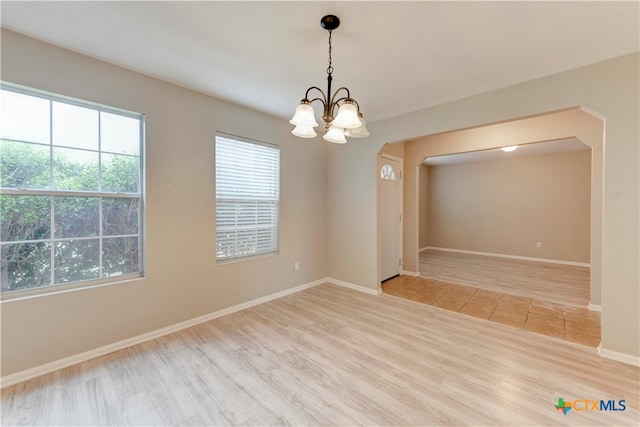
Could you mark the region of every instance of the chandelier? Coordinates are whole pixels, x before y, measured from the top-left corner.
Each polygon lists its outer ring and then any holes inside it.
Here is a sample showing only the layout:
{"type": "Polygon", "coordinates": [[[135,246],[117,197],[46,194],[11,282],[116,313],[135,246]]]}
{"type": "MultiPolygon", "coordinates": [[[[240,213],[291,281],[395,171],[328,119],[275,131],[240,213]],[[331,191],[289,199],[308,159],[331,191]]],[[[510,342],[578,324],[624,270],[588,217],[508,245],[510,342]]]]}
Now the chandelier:
{"type": "Polygon", "coordinates": [[[331,95],[332,77],[333,70],[332,61],[332,31],[338,27],[340,23],[339,17],[332,15],[326,15],[321,20],[321,26],[329,32],[328,46],[327,91],[323,92],[319,87],[313,86],[307,89],[304,97],[296,109],[294,116],[289,122],[295,126],[292,132],[293,135],[304,138],[312,138],[318,136],[314,130],[318,125],[315,119],[314,111],[311,104],[317,100],[323,104],[323,113],[322,118],[325,130],[324,139],[330,142],[342,144],[347,142],[345,136],[350,137],[361,138],[369,136],[359,105],[351,96],[348,88],[342,86],[331,95]],[[309,99],[310,94],[314,91],[318,92],[315,98],[309,99]]]}

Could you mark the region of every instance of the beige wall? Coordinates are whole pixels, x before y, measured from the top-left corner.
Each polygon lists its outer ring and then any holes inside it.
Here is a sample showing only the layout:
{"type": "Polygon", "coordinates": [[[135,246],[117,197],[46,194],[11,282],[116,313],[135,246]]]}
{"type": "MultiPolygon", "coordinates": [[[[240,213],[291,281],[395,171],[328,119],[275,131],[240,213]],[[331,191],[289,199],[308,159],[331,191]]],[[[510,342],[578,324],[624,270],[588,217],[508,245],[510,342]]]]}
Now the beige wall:
{"type": "MultiPolygon", "coordinates": [[[[2,303],[2,376],[26,369],[328,276],[374,289],[379,288],[376,210],[376,159],[383,144],[581,105],[602,114],[606,121],[606,141],[600,159],[604,166],[603,204],[598,249],[591,256],[602,260],[601,279],[603,350],[639,357],[640,255],[640,157],[639,54],[629,55],[369,124],[371,137],[351,140],[346,145],[302,143],[291,136],[287,120],[270,117],[3,30],[1,44],[1,73],[4,80],[147,114],[147,223],[147,278],[133,282],[55,295],[2,303]],[[276,256],[219,266],[215,264],[215,209],[213,189],[213,139],[216,129],[281,145],[282,161],[280,253],[276,256]],[[292,270],[295,260],[301,261],[301,271],[292,270]]],[[[405,161],[405,174],[411,170],[416,184],[418,162],[409,167],[405,161]]],[[[404,208],[412,211],[417,228],[418,207],[404,208]]],[[[417,256],[418,235],[410,243],[417,256]]]]}
{"type": "Polygon", "coordinates": [[[312,281],[326,277],[326,227],[325,144],[317,141],[303,141],[292,136],[286,120],[267,116],[25,37],[3,29],[1,42],[2,80],[146,114],[146,278],[132,282],[29,299],[1,302],[2,375],[6,375],[115,342],[312,281]],[[281,204],[278,255],[222,265],[215,264],[215,206],[213,156],[215,134],[217,130],[280,145],[281,151],[281,204]],[[294,261],[300,261],[300,271],[294,271],[294,261]]]}
{"type": "Polygon", "coordinates": [[[429,240],[429,215],[430,199],[429,195],[430,183],[430,168],[424,164],[419,166],[418,177],[418,215],[419,219],[418,224],[418,245],[419,249],[423,249],[430,245],[429,240]]]}
{"type": "MultiPolygon", "coordinates": [[[[595,305],[601,304],[602,261],[602,216],[603,206],[602,199],[603,153],[603,121],[579,108],[572,108],[559,111],[449,132],[435,134],[415,139],[405,143],[405,163],[410,166],[406,168],[404,187],[405,194],[417,194],[418,178],[417,172],[425,157],[437,156],[450,153],[465,152],[491,148],[575,137],[591,148],[592,157],[591,180],[591,237],[590,302],[595,305]]],[[[418,271],[418,199],[406,198],[405,203],[403,238],[403,250],[406,269],[410,271],[418,271]]]]}
{"type": "Polygon", "coordinates": [[[590,150],[577,151],[429,167],[428,198],[428,212],[421,210],[420,225],[427,221],[428,231],[428,246],[586,263],[590,263],[590,232],[591,154],[590,150]],[[536,242],[541,242],[542,246],[537,249],[536,242]]]}
{"type": "MultiPolygon", "coordinates": [[[[367,139],[351,140],[343,147],[328,147],[327,152],[327,174],[328,276],[374,289],[380,286],[377,270],[378,259],[376,213],[376,159],[379,151],[386,142],[413,140],[422,136],[462,129],[579,106],[585,107],[602,115],[606,122],[604,151],[599,153],[603,176],[591,177],[603,203],[599,213],[602,226],[596,233],[592,227],[592,241],[598,240],[597,249],[591,248],[592,265],[595,259],[601,259],[601,270],[593,273],[602,283],[593,291],[602,300],[602,348],[604,352],[611,352],[640,357],[640,162],[640,109],[639,92],[640,56],[636,53],[462,99],[373,123],[369,127],[372,135],[367,139]]],[[[405,143],[405,186],[412,168],[415,180],[417,164],[410,165],[406,159],[409,148],[405,143]]],[[[417,233],[415,239],[411,245],[417,254],[417,233]]],[[[596,197],[592,199],[592,221],[596,219],[593,214],[596,197]]],[[[629,36],[640,40],[640,33],[629,36]]],[[[476,147],[471,142],[470,149],[491,147],[476,147]]]]}
{"type": "Polygon", "coordinates": [[[393,143],[385,144],[380,151],[380,154],[386,154],[397,158],[404,159],[404,145],[403,141],[398,143],[393,143]]]}

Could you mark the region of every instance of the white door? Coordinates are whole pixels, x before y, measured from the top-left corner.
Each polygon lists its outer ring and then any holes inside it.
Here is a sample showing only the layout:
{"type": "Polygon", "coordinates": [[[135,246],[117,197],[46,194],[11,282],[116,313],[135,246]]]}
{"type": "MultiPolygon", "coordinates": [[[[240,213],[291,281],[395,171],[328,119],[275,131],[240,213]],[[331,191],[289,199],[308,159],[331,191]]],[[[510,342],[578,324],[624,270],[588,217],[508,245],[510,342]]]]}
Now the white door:
{"type": "Polygon", "coordinates": [[[378,159],[378,179],[380,191],[379,210],[379,225],[381,241],[381,280],[385,280],[400,274],[401,262],[400,250],[401,238],[401,212],[400,208],[401,200],[401,161],[380,157],[378,159]]]}

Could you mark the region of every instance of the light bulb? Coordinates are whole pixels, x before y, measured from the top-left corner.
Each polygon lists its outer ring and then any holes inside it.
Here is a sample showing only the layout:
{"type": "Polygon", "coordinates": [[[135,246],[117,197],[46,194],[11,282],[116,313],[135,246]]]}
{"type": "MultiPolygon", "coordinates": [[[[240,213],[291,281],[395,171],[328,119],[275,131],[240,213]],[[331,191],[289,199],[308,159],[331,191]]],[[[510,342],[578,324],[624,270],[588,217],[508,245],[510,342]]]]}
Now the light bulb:
{"type": "Polygon", "coordinates": [[[353,101],[345,100],[343,104],[339,108],[338,113],[334,120],[331,124],[341,128],[351,129],[349,128],[356,128],[360,126],[360,122],[358,118],[358,111],[356,107],[353,103],[353,101]]]}
{"type": "Polygon", "coordinates": [[[296,126],[300,125],[304,126],[317,127],[318,125],[315,119],[314,112],[313,108],[308,101],[303,100],[297,107],[293,118],[288,122],[296,126]]]}
{"type": "Polygon", "coordinates": [[[369,132],[366,126],[366,122],[365,122],[361,113],[358,113],[358,117],[360,122],[360,126],[356,128],[350,129],[346,129],[344,133],[346,137],[363,138],[369,136],[369,132]]]}
{"type": "Polygon", "coordinates": [[[339,144],[343,144],[347,142],[344,134],[344,130],[334,125],[332,125],[323,137],[326,140],[330,142],[339,144]]]}
{"type": "Polygon", "coordinates": [[[318,136],[317,135],[312,126],[297,125],[292,131],[292,134],[299,137],[304,138],[312,138],[316,136],[318,136]]]}

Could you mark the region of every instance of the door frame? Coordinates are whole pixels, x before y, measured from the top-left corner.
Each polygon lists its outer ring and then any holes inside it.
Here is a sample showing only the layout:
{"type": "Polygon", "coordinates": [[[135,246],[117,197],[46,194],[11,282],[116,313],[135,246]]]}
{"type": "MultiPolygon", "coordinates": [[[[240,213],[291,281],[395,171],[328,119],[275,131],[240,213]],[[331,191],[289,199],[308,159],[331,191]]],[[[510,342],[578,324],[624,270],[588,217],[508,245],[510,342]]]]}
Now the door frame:
{"type": "Polygon", "coordinates": [[[381,211],[381,181],[379,176],[380,170],[379,165],[382,159],[385,159],[399,162],[399,183],[400,187],[399,210],[401,217],[398,243],[399,247],[399,253],[400,261],[399,272],[401,275],[405,273],[403,269],[404,265],[403,248],[403,244],[404,224],[405,218],[403,206],[404,206],[404,159],[399,157],[384,153],[377,154],[376,169],[376,185],[377,199],[376,220],[378,252],[377,261],[377,274],[378,290],[381,291],[381,270],[382,264],[381,235],[380,223],[381,211]]]}

